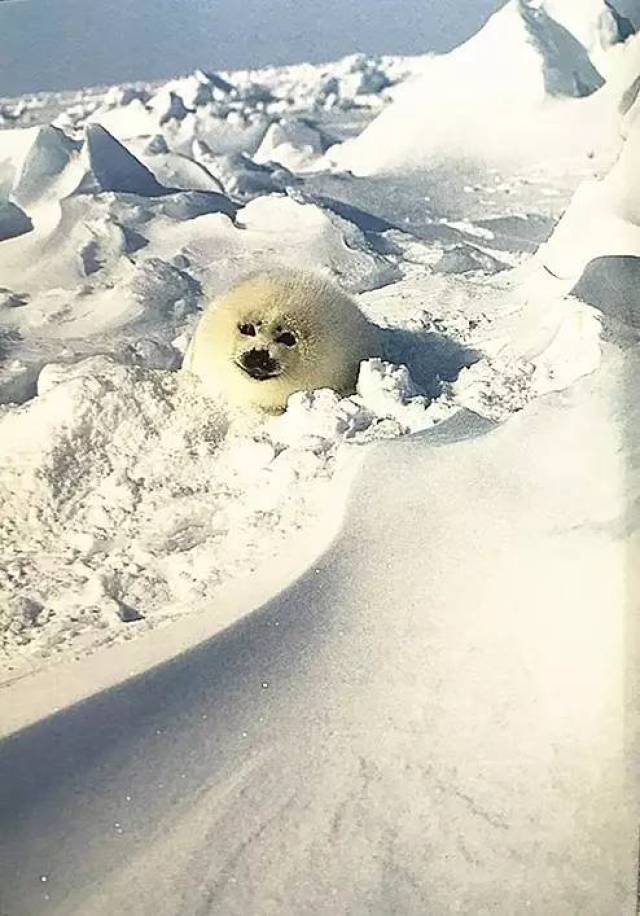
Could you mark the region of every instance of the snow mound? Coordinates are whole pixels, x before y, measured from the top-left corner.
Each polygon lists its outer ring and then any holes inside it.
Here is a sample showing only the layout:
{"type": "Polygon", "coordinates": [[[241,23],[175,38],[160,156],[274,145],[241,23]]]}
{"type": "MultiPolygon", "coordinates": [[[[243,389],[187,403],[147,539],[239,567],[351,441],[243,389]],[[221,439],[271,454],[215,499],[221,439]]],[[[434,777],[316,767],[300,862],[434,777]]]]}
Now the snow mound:
{"type": "Polygon", "coordinates": [[[22,168],[26,157],[38,133],[38,128],[28,128],[1,129],[2,142],[0,144],[0,197],[8,196],[16,179],[22,168]]]}
{"type": "Polygon", "coordinates": [[[240,276],[258,268],[272,267],[276,263],[293,266],[304,264],[321,272],[327,272],[349,291],[356,292],[384,285],[400,276],[399,268],[392,258],[380,254],[356,225],[312,203],[281,195],[258,196],[237,212],[235,224],[220,214],[205,214],[188,223],[157,219],[147,230],[148,246],[144,252],[170,262],[185,259],[189,272],[198,279],[207,295],[215,295],[240,276]]]}
{"type": "Polygon", "coordinates": [[[278,258],[291,264],[319,263],[327,266],[345,287],[354,292],[384,285],[399,276],[398,270],[391,260],[377,253],[361,230],[353,223],[315,204],[289,196],[272,196],[255,198],[238,213],[237,219],[242,226],[255,234],[258,242],[267,243],[263,250],[275,252],[271,239],[278,237],[282,240],[278,258]]]}
{"type": "MultiPolygon", "coordinates": [[[[398,366],[388,363],[380,359],[372,359],[362,365],[357,384],[357,393],[372,412],[396,423],[402,432],[417,432],[434,424],[434,411],[427,413],[429,399],[423,395],[413,381],[406,366],[402,365],[398,366]]],[[[445,398],[442,405],[446,408],[447,403],[445,398]]],[[[442,418],[436,414],[435,419],[442,418]]]]}
{"type": "Polygon", "coordinates": [[[201,161],[197,161],[196,158],[173,152],[169,150],[163,137],[160,133],[149,140],[142,149],[138,149],[136,143],[130,142],[130,146],[136,151],[138,157],[164,186],[180,190],[193,190],[215,192],[224,191],[221,183],[201,161]]]}
{"type": "Polygon", "coordinates": [[[253,157],[257,163],[274,162],[294,171],[303,171],[312,169],[322,154],[328,149],[332,142],[323,132],[302,119],[283,119],[269,127],[260,146],[253,157]]]}
{"type": "Polygon", "coordinates": [[[13,185],[12,197],[20,206],[28,207],[43,199],[65,196],[66,190],[61,184],[61,177],[69,172],[69,167],[77,158],[81,144],[69,137],[59,128],[48,125],[39,129],[13,185]]]}
{"type": "Polygon", "coordinates": [[[108,101],[89,116],[86,123],[95,123],[101,125],[112,135],[125,142],[134,138],[143,136],[148,137],[156,133],[159,129],[158,119],[147,103],[147,100],[136,96],[122,105],[114,105],[108,101]]]}
{"type": "Polygon", "coordinates": [[[47,365],[38,376],[38,397],[22,408],[9,410],[0,419],[0,537],[8,546],[0,582],[0,614],[4,650],[42,657],[58,654],[69,644],[87,649],[125,636],[131,626],[145,627],[184,612],[213,594],[224,581],[245,574],[282,548],[283,539],[316,515],[327,498],[330,479],[348,443],[383,438],[430,427],[456,409],[452,403],[432,404],[417,390],[406,369],[376,360],[363,364],[356,396],[342,399],[332,390],[296,394],[282,418],[238,417],[200,394],[198,386],[182,374],[122,366],[105,357],[95,357],[73,365],[47,365]]]}
{"type": "Polygon", "coordinates": [[[640,256],[640,184],[637,165],[640,158],[640,119],[632,125],[617,161],[602,180],[584,182],[578,189],[569,207],[548,242],[541,248],[537,260],[553,275],[565,281],[570,287],[577,281],[590,260],[607,255],[620,255],[640,256]]]}
{"type": "Polygon", "coordinates": [[[287,169],[280,165],[272,163],[259,164],[246,154],[238,153],[225,156],[214,156],[205,144],[195,140],[193,152],[194,159],[205,167],[220,184],[225,193],[237,198],[248,199],[262,195],[286,191],[290,187],[295,186],[300,180],[287,169]]]}
{"type": "Polygon", "coordinates": [[[591,62],[584,47],[564,28],[552,19],[535,0],[512,0],[492,16],[480,32],[447,55],[432,58],[423,75],[410,82],[396,94],[394,102],[358,137],[330,150],[324,162],[361,174],[420,166],[446,157],[536,160],[548,142],[549,130],[569,120],[565,133],[571,150],[580,142],[584,155],[593,141],[584,139],[586,120],[590,137],[598,134],[584,108],[579,139],[573,138],[577,109],[567,109],[568,101],[593,94],[605,82],[591,62]]]}

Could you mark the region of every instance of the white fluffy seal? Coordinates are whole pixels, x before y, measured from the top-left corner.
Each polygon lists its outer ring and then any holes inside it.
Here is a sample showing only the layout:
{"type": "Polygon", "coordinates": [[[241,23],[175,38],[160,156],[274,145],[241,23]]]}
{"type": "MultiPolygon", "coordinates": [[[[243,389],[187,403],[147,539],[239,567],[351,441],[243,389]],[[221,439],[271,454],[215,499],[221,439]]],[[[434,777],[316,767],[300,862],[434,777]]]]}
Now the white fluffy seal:
{"type": "Polygon", "coordinates": [[[329,281],[306,271],[280,268],[252,275],[241,281],[206,309],[197,326],[185,358],[184,367],[199,377],[208,391],[233,403],[275,412],[285,410],[290,395],[298,391],[329,387],[344,395],[355,390],[360,361],[376,354],[377,330],[364,316],[350,297],[329,281]]]}

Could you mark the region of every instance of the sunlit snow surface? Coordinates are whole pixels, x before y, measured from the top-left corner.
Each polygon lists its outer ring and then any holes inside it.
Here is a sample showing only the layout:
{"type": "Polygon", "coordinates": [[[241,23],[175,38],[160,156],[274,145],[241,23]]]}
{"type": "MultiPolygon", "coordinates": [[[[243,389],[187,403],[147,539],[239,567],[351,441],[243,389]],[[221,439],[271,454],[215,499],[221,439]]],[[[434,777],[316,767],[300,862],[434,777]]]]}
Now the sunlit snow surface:
{"type": "Polygon", "coordinates": [[[511,0],[472,41],[441,59],[366,59],[239,73],[193,73],[160,85],[123,86],[3,101],[0,139],[0,627],[4,668],[0,733],[12,733],[0,756],[0,910],[13,914],[340,913],[530,913],[543,915],[631,913],[635,877],[637,792],[628,764],[637,758],[637,624],[631,613],[638,566],[638,399],[635,394],[640,252],[638,178],[640,43],[601,0],[511,0]],[[179,365],[199,316],[209,300],[250,269],[276,263],[309,267],[334,277],[383,330],[384,354],[361,364],[356,393],[299,392],[280,417],[243,413],[211,400],[179,365]]]}
{"type": "MultiPolygon", "coordinates": [[[[358,460],[366,442],[426,430],[465,407],[499,423],[545,392],[564,388],[599,365],[602,328],[598,308],[566,296],[593,252],[593,243],[570,269],[572,283],[552,280],[563,271],[528,258],[547,239],[577,184],[602,177],[633,124],[633,110],[622,116],[617,106],[639,53],[633,38],[622,49],[600,35],[599,54],[610,53],[612,75],[605,84],[585,48],[551,21],[546,12],[511,3],[466,45],[442,59],[370,59],[358,55],[331,65],[232,74],[196,73],[167,82],[6,101],[0,143],[0,183],[7,201],[0,210],[0,532],[0,616],[5,663],[12,674],[123,640],[215,601],[217,589],[291,552],[300,532],[311,530],[337,495],[335,470],[358,460]],[[342,400],[331,391],[296,394],[283,418],[240,416],[206,398],[193,379],[176,371],[202,307],[238,276],[275,261],[324,271],[357,296],[363,310],[386,330],[386,359],[363,364],[356,394],[342,400]],[[567,121],[582,126],[568,150],[554,116],[543,120],[545,156],[523,169],[518,146],[510,163],[503,107],[486,82],[473,85],[478,104],[504,145],[493,162],[484,143],[460,156],[458,136],[440,135],[437,158],[426,171],[402,172],[407,135],[384,127],[395,111],[407,111],[435,65],[469,79],[498,45],[508,70],[522,45],[530,56],[509,96],[533,120],[546,105],[563,105],[567,121]],[[361,178],[325,169],[331,157],[342,163],[374,147],[394,159],[394,177],[361,178]],[[602,136],[592,134],[593,111],[607,112],[602,136]]],[[[460,81],[428,89],[430,113],[450,120],[460,102],[460,81]]],[[[411,147],[424,153],[430,143],[413,125],[411,147]]],[[[635,214],[622,216],[635,245],[635,214]]]]}

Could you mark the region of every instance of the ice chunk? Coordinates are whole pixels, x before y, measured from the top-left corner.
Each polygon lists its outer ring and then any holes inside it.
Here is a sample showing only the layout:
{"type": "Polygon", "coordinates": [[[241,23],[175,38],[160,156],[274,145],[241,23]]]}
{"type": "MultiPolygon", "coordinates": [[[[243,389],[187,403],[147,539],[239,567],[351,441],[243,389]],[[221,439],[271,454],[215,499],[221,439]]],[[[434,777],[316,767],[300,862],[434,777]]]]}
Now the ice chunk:
{"type": "Polygon", "coordinates": [[[257,163],[277,162],[292,170],[301,169],[309,166],[328,149],[333,141],[320,130],[303,119],[284,119],[269,127],[260,146],[256,152],[254,158],[257,163]]]}
{"type": "Polygon", "coordinates": [[[91,124],[87,127],[83,154],[86,160],[87,171],[78,188],[79,193],[108,191],[128,193],[144,196],[161,196],[169,193],[169,189],[160,184],[149,170],[124,146],[99,124],[91,124]]]}
{"type": "Polygon", "coordinates": [[[492,274],[506,269],[507,265],[491,255],[474,246],[466,244],[459,244],[444,252],[442,256],[433,269],[435,273],[454,274],[462,274],[474,271],[481,271],[488,274],[492,274]]]}
{"type": "Polygon", "coordinates": [[[33,227],[30,219],[24,211],[15,204],[7,200],[0,199],[0,242],[4,240],[19,236],[31,231],[33,227]]]}
{"type": "Polygon", "coordinates": [[[49,125],[40,128],[33,144],[28,153],[12,190],[12,197],[19,205],[27,207],[47,195],[54,187],[71,162],[77,157],[81,145],[57,128],[49,125]]]}
{"type": "Polygon", "coordinates": [[[251,198],[263,194],[281,191],[298,183],[300,179],[296,178],[289,170],[282,166],[274,164],[259,164],[243,153],[232,154],[225,156],[213,156],[204,144],[199,141],[194,142],[194,154],[221,183],[226,192],[236,197],[251,198]]]}

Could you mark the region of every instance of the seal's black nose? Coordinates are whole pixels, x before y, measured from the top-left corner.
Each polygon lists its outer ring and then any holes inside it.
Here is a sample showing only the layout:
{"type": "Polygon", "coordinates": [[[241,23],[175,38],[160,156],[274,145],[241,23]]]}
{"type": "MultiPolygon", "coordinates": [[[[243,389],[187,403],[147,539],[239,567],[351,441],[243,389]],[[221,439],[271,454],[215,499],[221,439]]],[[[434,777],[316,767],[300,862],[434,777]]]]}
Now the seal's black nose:
{"type": "Polygon", "coordinates": [[[267,349],[251,349],[242,354],[240,360],[242,367],[249,375],[255,379],[260,380],[266,379],[277,375],[279,371],[279,364],[270,355],[267,349]]]}

